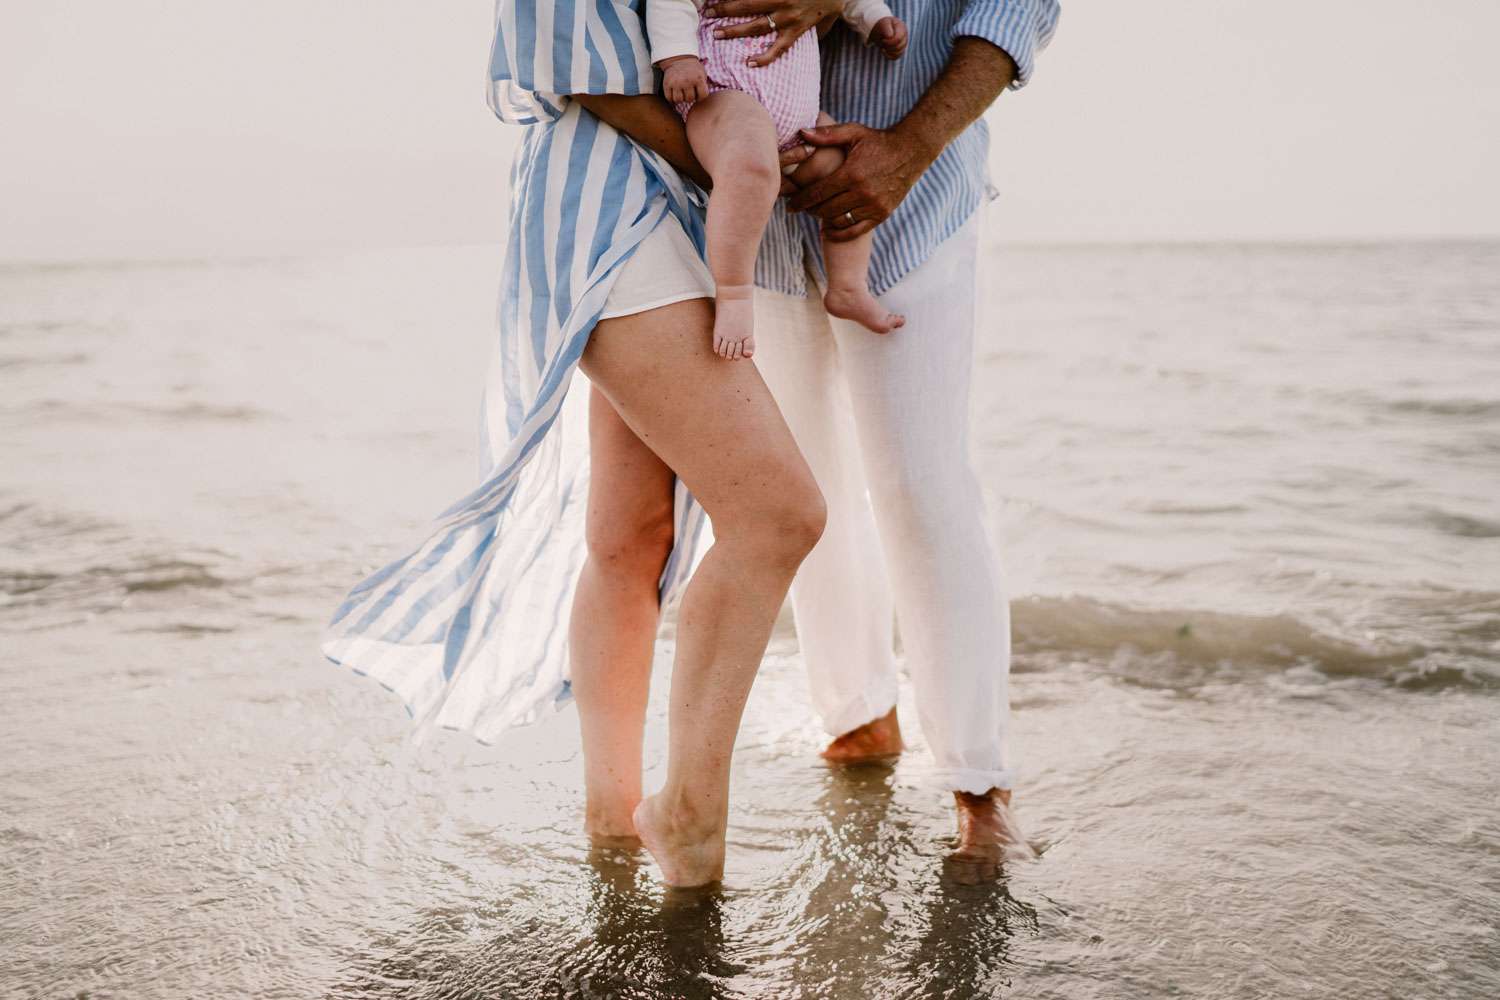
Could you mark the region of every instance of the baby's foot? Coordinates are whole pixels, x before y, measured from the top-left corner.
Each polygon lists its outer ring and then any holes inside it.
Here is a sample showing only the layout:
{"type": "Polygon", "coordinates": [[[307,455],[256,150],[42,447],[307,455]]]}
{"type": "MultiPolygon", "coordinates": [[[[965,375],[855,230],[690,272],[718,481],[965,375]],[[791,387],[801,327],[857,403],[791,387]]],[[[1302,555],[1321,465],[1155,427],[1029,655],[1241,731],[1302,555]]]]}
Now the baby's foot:
{"type": "Polygon", "coordinates": [[[864,287],[838,287],[830,286],[824,297],[825,310],[831,315],[858,322],[875,333],[886,334],[902,327],[905,322],[905,317],[889,311],[864,287]]]}
{"type": "Polygon", "coordinates": [[[753,285],[718,285],[716,292],[713,350],[722,357],[735,360],[752,358],[755,347],[754,336],[753,285]]]}

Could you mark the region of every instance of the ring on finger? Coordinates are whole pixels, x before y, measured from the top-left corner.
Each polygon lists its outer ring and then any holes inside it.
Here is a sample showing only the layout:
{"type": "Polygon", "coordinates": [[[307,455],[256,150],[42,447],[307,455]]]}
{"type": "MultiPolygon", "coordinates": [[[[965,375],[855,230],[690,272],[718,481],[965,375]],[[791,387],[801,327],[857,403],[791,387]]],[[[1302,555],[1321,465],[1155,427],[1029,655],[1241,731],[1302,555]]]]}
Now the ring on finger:
{"type": "Polygon", "coordinates": [[[840,217],[845,227],[854,225],[856,221],[851,211],[847,211],[840,217]]]}
{"type": "Polygon", "coordinates": [[[778,29],[775,21],[771,14],[768,13],[764,15],[768,23],[769,28],[771,32],[776,32],[778,29]]]}

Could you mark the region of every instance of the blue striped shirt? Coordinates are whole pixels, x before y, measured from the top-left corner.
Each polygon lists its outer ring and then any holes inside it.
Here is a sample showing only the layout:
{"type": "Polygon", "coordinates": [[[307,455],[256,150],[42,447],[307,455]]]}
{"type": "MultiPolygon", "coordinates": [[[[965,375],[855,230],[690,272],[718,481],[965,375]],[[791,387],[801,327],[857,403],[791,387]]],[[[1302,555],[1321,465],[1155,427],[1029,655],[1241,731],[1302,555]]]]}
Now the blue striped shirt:
{"type": "MultiPolygon", "coordinates": [[[[1053,36],[1061,12],[1057,0],[888,0],[895,14],[907,23],[911,42],[900,60],[890,61],[841,24],[823,42],[822,108],[837,120],[860,123],[876,128],[889,128],[908,113],[946,67],[956,38],[971,35],[991,42],[1012,56],[1018,71],[1012,88],[1022,88],[1032,77],[1036,55],[1053,36]]],[[[992,190],[988,177],[989,129],[982,118],[959,135],[936,159],[889,218],[874,230],[874,246],[869,278],[872,291],[880,295],[928,258],[934,249],[958,229],[992,190]]],[[[791,295],[806,295],[804,264],[810,257],[816,274],[823,271],[816,217],[789,213],[779,201],[762,243],[756,270],[757,285],[791,295]]]]}

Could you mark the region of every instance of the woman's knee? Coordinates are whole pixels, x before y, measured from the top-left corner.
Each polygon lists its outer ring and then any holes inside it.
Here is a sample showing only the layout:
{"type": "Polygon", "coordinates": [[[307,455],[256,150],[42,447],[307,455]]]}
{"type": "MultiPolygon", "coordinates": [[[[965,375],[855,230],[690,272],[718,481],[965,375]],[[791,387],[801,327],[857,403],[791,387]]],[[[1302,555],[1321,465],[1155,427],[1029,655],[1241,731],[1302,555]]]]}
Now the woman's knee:
{"type": "Polygon", "coordinates": [[[672,506],[668,504],[661,508],[612,517],[590,517],[586,526],[585,539],[589,558],[596,568],[612,575],[657,579],[667,561],[674,543],[674,523],[672,506]]]}
{"type": "Polygon", "coordinates": [[[803,470],[795,474],[778,477],[758,497],[746,498],[746,503],[730,512],[728,523],[715,522],[715,535],[722,538],[739,538],[756,549],[763,559],[776,566],[794,570],[819,541],[826,525],[827,507],[822,493],[809,472],[803,470]]]}
{"type": "Polygon", "coordinates": [[[823,535],[827,521],[827,506],[825,497],[809,473],[799,488],[798,494],[781,514],[780,526],[787,534],[790,547],[795,551],[799,562],[814,548],[823,535]]]}

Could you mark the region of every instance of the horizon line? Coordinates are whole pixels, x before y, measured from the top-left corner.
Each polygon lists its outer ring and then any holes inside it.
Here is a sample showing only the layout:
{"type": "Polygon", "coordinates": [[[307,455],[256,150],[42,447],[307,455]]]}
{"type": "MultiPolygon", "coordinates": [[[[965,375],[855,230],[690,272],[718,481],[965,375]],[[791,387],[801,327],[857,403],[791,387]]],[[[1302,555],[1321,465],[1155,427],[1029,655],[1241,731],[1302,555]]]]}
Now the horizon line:
{"type": "MultiPolygon", "coordinates": [[[[158,253],[146,252],[130,256],[114,254],[91,254],[39,256],[0,255],[0,271],[57,270],[136,266],[193,265],[349,256],[372,253],[433,250],[484,249],[504,250],[503,240],[475,242],[436,242],[345,245],[327,244],[281,249],[158,253]]],[[[1411,245],[1483,245],[1500,243],[1500,233],[1485,235],[1188,237],[1059,239],[1019,239],[1005,236],[986,240],[986,245],[1029,250],[1104,248],[1157,248],[1161,249],[1242,247],[1327,249],[1411,245]]]]}

